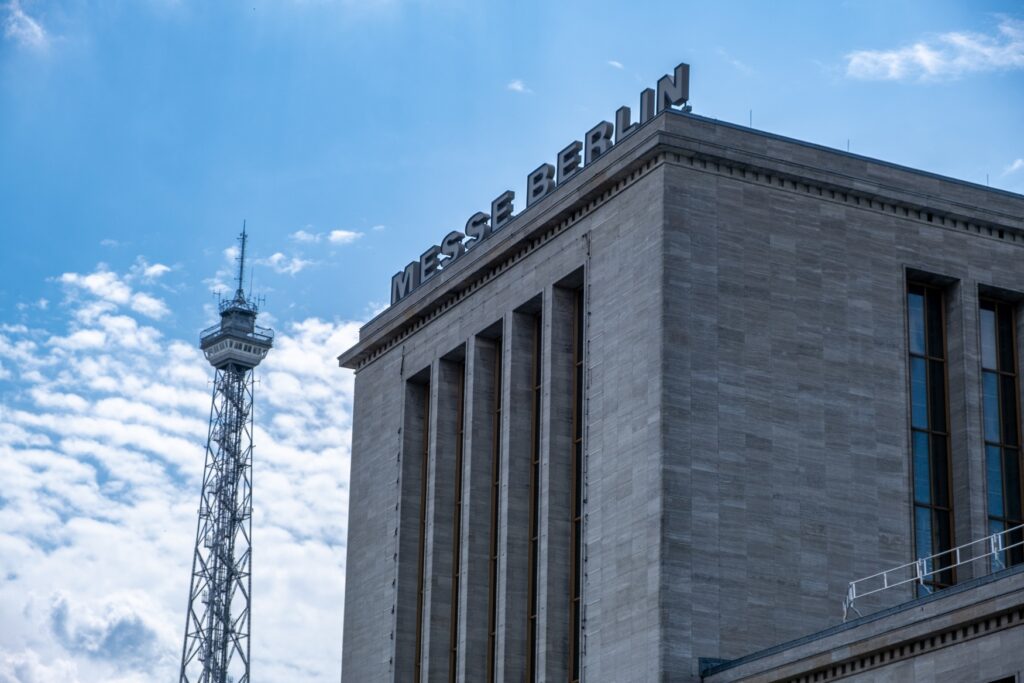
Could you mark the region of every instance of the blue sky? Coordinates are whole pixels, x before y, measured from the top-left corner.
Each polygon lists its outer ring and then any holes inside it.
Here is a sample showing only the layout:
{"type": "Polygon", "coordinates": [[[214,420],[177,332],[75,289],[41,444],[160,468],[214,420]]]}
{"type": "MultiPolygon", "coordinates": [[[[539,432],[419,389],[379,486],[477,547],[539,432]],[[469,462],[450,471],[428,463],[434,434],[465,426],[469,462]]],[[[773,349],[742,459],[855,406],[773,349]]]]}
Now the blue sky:
{"type": "Polygon", "coordinates": [[[171,677],[180,648],[210,372],[194,348],[197,331],[212,321],[213,293],[231,280],[234,238],[245,218],[252,240],[254,291],[266,296],[265,319],[281,336],[261,373],[257,489],[255,660],[264,680],[338,680],[352,378],[331,360],[354,340],[358,325],[388,302],[390,275],[507,188],[523,197],[526,174],[624,103],[636,108],[639,92],[682,61],[690,63],[693,112],[747,125],[798,138],[984,184],[1024,193],[1024,8],[1017,2],[582,3],[367,0],[250,0],[246,3],[187,0],[0,0],[0,482],[0,681],[132,681],[171,677]]]}

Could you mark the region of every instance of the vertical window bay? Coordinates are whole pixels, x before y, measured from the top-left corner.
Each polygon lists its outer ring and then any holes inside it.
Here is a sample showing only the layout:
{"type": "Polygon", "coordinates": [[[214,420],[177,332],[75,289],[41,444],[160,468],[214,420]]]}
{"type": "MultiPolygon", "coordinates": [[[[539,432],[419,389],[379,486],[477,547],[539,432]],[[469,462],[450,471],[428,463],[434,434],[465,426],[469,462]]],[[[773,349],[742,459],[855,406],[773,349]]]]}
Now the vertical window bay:
{"type": "Polygon", "coordinates": [[[466,373],[464,363],[459,363],[458,367],[455,439],[454,468],[454,496],[452,552],[452,574],[450,616],[449,671],[449,681],[453,683],[458,679],[458,645],[459,597],[461,578],[461,548],[463,493],[463,451],[465,432],[466,373]]]}
{"type": "Polygon", "coordinates": [[[542,319],[540,313],[534,317],[532,359],[532,427],[529,515],[529,554],[527,645],[527,680],[531,683],[536,680],[538,599],[539,507],[541,484],[540,480],[541,412],[541,396],[542,384],[541,379],[542,319]]]}
{"type": "Polygon", "coordinates": [[[492,435],[492,450],[490,500],[489,568],[488,585],[489,595],[488,610],[487,683],[494,683],[496,676],[497,659],[496,655],[498,590],[499,534],[501,521],[500,502],[502,453],[501,444],[502,405],[502,340],[499,336],[495,343],[493,374],[492,435]]]}
{"type": "MultiPolygon", "coordinates": [[[[949,445],[947,371],[943,291],[937,288],[912,282],[907,290],[907,331],[908,335],[911,435],[914,511],[914,546],[916,557],[923,558],[942,553],[953,548],[950,450],[949,445]]],[[[950,558],[941,558],[933,564],[936,572],[928,577],[924,586],[927,591],[945,587],[955,582],[953,569],[944,569],[951,564],[950,558]]]]}
{"type": "Polygon", "coordinates": [[[571,456],[571,509],[570,605],[569,670],[571,683],[579,683],[581,667],[581,599],[582,565],[583,431],[584,340],[584,292],[582,288],[575,291],[573,330],[573,401],[572,405],[573,425],[573,446],[571,456]]]}
{"type": "MultiPolygon", "coordinates": [[[[987,500],[990,532],[997,534],[1022,524],[1022,488],[1019,444],[1020,440],[1020,428],[1015,327],[1015,311],[1010,303],[984,298],[980,302],[979,318],[981,351],[983,430],[985,444],[987,500]]],[[[999,565],[1008,566],[1024,562],[1024,548],[1017,546],[1002,554],[999,565]]],[[[1017,544],[1024,540],[1019,530],[1004,540],[1004,545],[1017,544]]]]}
{"type": "Polygon", "coordinates": [[[422,445],[420,455],[420,482],[419,503],[417,593],[415,650],[414,673],[416,681],[420,680],[422,663],[423,647],[423,620],[425,589],[426,520],[427,485],[429,468],[430,405],[430,389],[429,384],[422,388],[421,398],[423,402],[422,415],[422,445]]]}

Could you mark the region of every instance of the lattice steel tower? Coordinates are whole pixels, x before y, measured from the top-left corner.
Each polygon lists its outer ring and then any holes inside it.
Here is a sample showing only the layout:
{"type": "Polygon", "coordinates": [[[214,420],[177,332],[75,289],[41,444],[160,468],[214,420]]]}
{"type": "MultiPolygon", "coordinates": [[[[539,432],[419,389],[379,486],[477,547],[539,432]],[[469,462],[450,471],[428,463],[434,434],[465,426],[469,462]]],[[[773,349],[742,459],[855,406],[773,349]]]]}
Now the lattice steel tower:
{"type": "Polygon", "coordinates": [[[259,305],[243,291],[247,235],[243,225],[237,287],[234,297],[219,304],[221,323],[200,333],[200,347],[215,370],[210,418],[179,683],[250,683],[251,530],[252,502],[253,371],[272,347],[274,331],[255,325],[259,305]]]}

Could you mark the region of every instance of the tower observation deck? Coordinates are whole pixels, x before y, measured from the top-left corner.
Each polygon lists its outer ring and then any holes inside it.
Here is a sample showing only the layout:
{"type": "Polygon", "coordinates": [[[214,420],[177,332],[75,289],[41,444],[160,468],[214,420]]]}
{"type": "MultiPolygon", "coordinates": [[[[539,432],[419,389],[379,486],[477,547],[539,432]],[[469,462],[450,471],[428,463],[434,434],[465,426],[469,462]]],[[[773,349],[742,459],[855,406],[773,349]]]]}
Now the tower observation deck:
{"type": "Polygon", "coordinates": [[[243,291],[247,236],[243,226],[237,285],[233,298],[220,301],[220,323],[200,333],[200,348],[215,370],[211,410],[188,605],[179,683],[249,683],[250,677],[251,528],[252,497],[253,371],[272,348],[274,332],[256,325],[259,305],[243,291]]]}

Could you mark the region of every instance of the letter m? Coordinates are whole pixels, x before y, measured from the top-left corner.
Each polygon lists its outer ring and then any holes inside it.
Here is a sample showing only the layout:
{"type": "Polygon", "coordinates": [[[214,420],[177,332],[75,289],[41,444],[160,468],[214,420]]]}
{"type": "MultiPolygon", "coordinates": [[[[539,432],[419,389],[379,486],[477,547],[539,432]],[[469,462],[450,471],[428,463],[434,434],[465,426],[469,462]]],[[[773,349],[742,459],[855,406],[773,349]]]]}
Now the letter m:
{"type": "Polygon", "coordinates": [[[406,296],[419,285],[419,276],[418,261],[413,261],[406,266],[404,270],[397,273],[392,277],[391,292],[391,304],[393,305],[406,296]]]}

